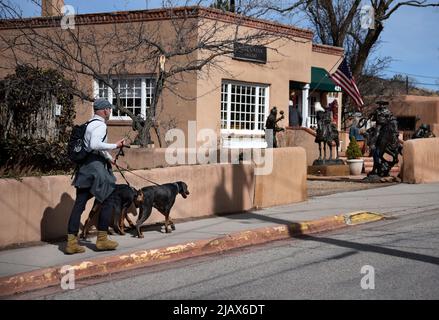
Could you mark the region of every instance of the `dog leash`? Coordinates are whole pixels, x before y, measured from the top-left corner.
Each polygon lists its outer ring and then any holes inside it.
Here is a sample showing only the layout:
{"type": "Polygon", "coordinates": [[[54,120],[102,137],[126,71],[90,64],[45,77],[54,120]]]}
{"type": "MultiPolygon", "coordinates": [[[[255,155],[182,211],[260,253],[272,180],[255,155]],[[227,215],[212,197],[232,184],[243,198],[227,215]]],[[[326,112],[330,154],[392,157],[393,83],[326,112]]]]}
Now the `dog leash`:
{"type": "Polygon", "coordinates": [[[125,170],[135,176],[149,182],[154,184],[158,186],[160,186],[161,185],[153,181],[136,174],[130,170],[119,165],[115,163],[116,167],[122,176],[128,184],[129,184],[122,172],[121,169],[125,170]]]}
{"type": "Polygon", "coordinates": [[[123,147],[128,147],[129,149],[129,146],[122,146],[119,150],[118,154],[116,156],[114,163],[119,172],[124,179],[131,188],[130,184],[122,172],[121,168],[122,169],[125,170],[129,172],[133,175],[151,183],[156,184],[154,185],[160,186],[160,184],[136,174],[130,170],[121,166],[118,165],[117,162],[119,156],[124,156],[123,147]]]}

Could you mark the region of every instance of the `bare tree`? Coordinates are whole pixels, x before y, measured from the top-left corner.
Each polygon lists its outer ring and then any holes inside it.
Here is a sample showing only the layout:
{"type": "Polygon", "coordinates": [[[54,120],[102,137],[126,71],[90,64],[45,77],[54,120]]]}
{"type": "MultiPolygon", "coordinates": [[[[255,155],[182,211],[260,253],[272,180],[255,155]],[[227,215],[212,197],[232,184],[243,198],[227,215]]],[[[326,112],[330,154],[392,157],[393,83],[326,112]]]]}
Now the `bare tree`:
{"type": "Polygon", "coordinates": [[[315,33],[315,41],[323,44],[344,47],[349,60],[353,75],[357,77],[362,74],[368,58],[384,29],[385,22],[390,19],[393,14],[402,7],[439,7],[439,2],[419,1],[370,0],[369,5],[373,10],[370,11],[373,15],[375,23],[373,28],[360,28],[360,6],[366,2],[359,0],[306,0],[304,1],[294,1],[289,6],[288,2],[281,2],[281,5],[272,5],[278,1],[271,2],[270,10],[282,13],[288,13],[295,10],[304,10],[310,19],[310,25],[315,33]]]}
{"type": "MultiPolygon", "coordinates": [[[[314,41],[320,43],[344,48],[347,60],[359,88],[365,98],[365,106],[373,102],[373,98],[387,91],[380,87],[384,82],[379,80],[382,72],[391,62],[391,57],[381,57],[371,58],[372,54],[377,47],[386,22],[402,7],[417,7],[422,8],[439,6],[439,2],[417,1],[373,0],[368,1],[354,0],[306,0],[287,2],[269,1],[268,12],[276,12],[284,15],[301,11],[305,13],[309,20],[309,25],[314,32],[314,41]],[[366,4],[370,5],[370,12],[374,19],[374,25],[369,28],[361,21],[361,7],[366,4]]],[[[342,123],[345,124],[348,117],[357,107],[350,104],[349,97],[345,94],[343,98],[342,123]]]]}
{"type": "MultiPolygon", "coordinates": [[[[8,1],[0,0],[0,13],[4,19],[0,21],[0,58],[8,62],[9,67],[19,64],[28,63],[33,65],[56,68],[64,73],[72,82],[76,95],[91,102],[95,97],[89,86],[91,78],[113,91],[114,103],[121,114],[125,114],[132,119],[134,128],[138,131],[138,141],[143,147],[149,143],[151,128],[156,132],[161,147],[160,125],[157,121],[159,114],[166,108],[160,102],[163,91],[168,90],[182,98],[191,99],[196,97],[185,97],[175,89],[177,84],[200,76],[201,71],[208,73],[213,67],[223,70],[222,57],[232,54],[236,43],[271,46],[277,39],[289,37],[285,34],[254,28],[249,28],[244,25],[251,18],[249,13],[244,12],[240,15],[229,14],[226,21],[217,18],[224,12],[200,7],[203,1],[198,1],[196,6],[174,8],[172,1],[167,1],[164,10],[151,13],[144,11],[134,11],[117,14],[81,15],[75,17],[74,28],[61,28],[62,17],[50,17],[42,19],[22,19],[20,11],[8,1]],[[114,79],[122,79],[128,75],[139,73],[153,75],[154,82],[152,98],[145,115],[135,113],[122,103],[121,91],[114,79]]],[[[37,0],[32,0],[36,4],[40,5],[37,0]]]]}

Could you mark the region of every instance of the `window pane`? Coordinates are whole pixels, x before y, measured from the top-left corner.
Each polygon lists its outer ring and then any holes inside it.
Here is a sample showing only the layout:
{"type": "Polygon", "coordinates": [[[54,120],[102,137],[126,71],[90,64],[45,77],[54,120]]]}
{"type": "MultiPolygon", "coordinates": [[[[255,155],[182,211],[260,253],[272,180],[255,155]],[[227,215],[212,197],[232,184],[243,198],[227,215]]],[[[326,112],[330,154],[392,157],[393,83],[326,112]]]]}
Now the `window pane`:
{"type": "Polygon", "coordinates": [[[240,85],[223,83],[222,85],[221,100],[221,113],[222,127],[227,126],[227,111],[229,111],[231,120],[230,127],[229,129],[244,130],[262,130],[265,117],[265,95],[267,91],[265,87],[261,87],[257,85],[245,84],[240,85]],[[229,86],[231,90],[229,95],[228,90],[229,86]]]}
{"type": "MultiPolygon", "coordinates": [[[[142,111],[142,106],[148,108],[151,106],[153,94],[154,79],[137,77],[138,78],[121,79],[115,78],[111,79],[113,85],[116,91],[113,95],[112,104],[117,105],[116,93],[119,94],[121,107],[125,107],[136,115],[141,114],[146,114],[146,110],[142,111]],[[142,85],[146,87],[142,90],[142,85]],[[142,91],[145,93],[142,95],[142,91]]],[[[103,81],[98,81],[98,94],[100,98],[106,98],[108,99],[111,88],[105,85],[103,81]]],[[[126,114],[122,114],[117,110],[112,110],[112,117],[127,116],[126,114]]]]}

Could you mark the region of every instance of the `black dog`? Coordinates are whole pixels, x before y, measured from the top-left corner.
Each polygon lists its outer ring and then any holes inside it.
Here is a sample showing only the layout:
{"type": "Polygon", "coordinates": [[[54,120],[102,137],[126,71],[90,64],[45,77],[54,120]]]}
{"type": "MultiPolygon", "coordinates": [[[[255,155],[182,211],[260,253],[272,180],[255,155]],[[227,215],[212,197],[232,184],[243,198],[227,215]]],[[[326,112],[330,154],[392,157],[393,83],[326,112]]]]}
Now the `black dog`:
{"type": "MultiPolygon", "coordinates": [[[[140,206],[143,202],[143,193],[141,190],[137,190],[125,184],[118,184],[112,194],[110,195],[113,206],[113,228],[118,234],[124,235],[124,220],[126,219],[131,227],[134,228],[134,224],[127,215],[127,211],[130,206],[134,202],[136,208],[140,206]]],[[[84,224],[83,231],[80,237],[84,239],[86,238],[93,218],[96,214],[100,213],[101,204],[95,200],[95,201],[87,219],[84,224]]]]}
{"type": "Polygon", "coordinates": [[[179,193],[185,199],[189,193],[186,183],[179,181],[174,183],[169,183],[157,186],[153,186],[145,187],[141,189],[144,198],[143,203],[140,207],[139,216],[135,226],[139,238],[144,238],[140,228],[150,215],[153,207],[165,216],[165,228],[167,234],[171,232],[168,227],[170,225],[173,231],[175,228],[175,224],[169,219],[169,215],[173,205],[174,205],[176,197],[179,193]]]}

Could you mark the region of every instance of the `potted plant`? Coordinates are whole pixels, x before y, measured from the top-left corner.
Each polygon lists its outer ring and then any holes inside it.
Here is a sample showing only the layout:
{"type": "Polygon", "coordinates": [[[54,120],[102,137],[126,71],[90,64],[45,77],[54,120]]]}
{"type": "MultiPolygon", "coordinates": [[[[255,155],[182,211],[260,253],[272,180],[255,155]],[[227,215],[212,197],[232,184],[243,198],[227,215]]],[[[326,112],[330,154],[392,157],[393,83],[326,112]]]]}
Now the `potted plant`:
{"type": "Polygon", "coordinates": [[[363,165],[362,153],[358,144],[354,136],[350,140],[350,142],[346,151],[347,163],[349,164],[350,172],[351,175],[360,175],[362,171],[363,165]]]}

